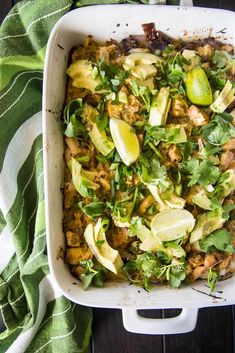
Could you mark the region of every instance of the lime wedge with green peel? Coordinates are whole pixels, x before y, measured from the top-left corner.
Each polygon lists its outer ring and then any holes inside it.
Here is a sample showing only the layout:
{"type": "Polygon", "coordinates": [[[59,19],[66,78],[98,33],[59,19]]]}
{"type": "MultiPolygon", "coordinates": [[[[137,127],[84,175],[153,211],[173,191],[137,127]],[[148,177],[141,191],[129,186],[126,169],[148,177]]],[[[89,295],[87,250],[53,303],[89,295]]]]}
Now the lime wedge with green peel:
{"type": "Polygon", "coordinates": [[[136,135],[132,130],[131,126],[129,124],[122,120],[115,118],[111,118],[109,123],[111,135],[114,142],[116,148],[123,162],[128,166],[133,163],[138,159],[140,152],[140,148],[139,141],[136,135]]]}
{"type": "Polygon", "coordinates": [[[152,219],[151,224],[151,229],[154,235],[158,237],[161,241],[172,241],[179,238],[185,236],[187,232],[191,232],[193,229],[195,224],[195,220],[192,214],[188,211],[184,209],[171,209],[169,210],[165,210],[159,213],[152,219]]]}
{"type": "Polygon", "coordinates": [[[207,77],[203,69],[199,66],[195,66],[194,68],[187,72],[185,80],[186,92],[189,99],[192,103],[204,106],[210,105],[212,103],[213,99],[212,91],[207,77]]]}

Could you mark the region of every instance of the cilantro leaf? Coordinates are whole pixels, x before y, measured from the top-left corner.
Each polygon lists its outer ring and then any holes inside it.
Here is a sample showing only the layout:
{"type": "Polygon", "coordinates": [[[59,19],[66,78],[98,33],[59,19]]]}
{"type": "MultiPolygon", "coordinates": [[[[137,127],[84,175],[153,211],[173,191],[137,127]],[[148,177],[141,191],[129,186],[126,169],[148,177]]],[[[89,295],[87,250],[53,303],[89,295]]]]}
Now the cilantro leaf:
{"type": "Polygon", "coordinates": [[[158,159],[155,154],[154,154],[150,151],[146,151],[148,152],[143,153],[141,157],[140,158],[140,168],[139,173],[142,181],[147,184],[151,184],[164,186],[166,182],[167,174],[166,167],[163,165],[161,165],[158,159]]]}
{"type": "Polygon", "coordinates": [[[218,146],[222,145],[229,141],[229,139],[235,137],[235,127],[231,124],[231,120],[232,118],[230,114],[224,113],[219,115],[215,115],[214,119],[208,124],[202,127],[202,135],[204,139],[208,142],[213,145],[218,146]]]}
{"type": "Polygon", "coordinates": [[[214,146],[209,143],[206,143],[204,147],[200,152],[200,156],[205,159],[207,159],[209,156],[217,154],[220,152],[221,152],[222,148],[218,146],[214,146]]]}
{"type": "Polygon", "coordinates": [[[171,128],[166,129],[166,128],[155,126],[147,126],[145,127],[146,133],[144,143],[145,145],[150,143],[152,142],[156,145],[161,141],[169,143],[173,143],[177,144],[183,142],[185,137],[185,132],[183,127],[176,126],[171,128]]]}
{"type": "Polygon", "coordinates": [[[105,210],[106,206],[107,205],[103,202],[99,201],[93,201],[86,205],[85,206],[83,202],[79,202],[78,205],[78,206],[81,210],[84,213],[88,216],[92,218],[97,217],[102,215],[105,210]]]}
{"type": "Polygon", "coordinates": [[[131,282],[136,284],[142,287],[148,291],[152,288],[152,286],[151,277],[155,276],[158,268],[160,264],[160,262],[154,254],[149,252],[146,252],[142,254],[136,256],[138,257],[134,260],[130,260],[123,268],[123,270],[126,274],[131,282]]]}
{"type": "Polygon", "coordinates": [[[214,55],[213,53],[212,61],[217,67],[218,68],[224,68],[226,66],[227,62],[231,60],[231,55],[225,51],[215,50],[214,55]]]}
{"type": "Polygon", "coordinates": [[[213,268],[209,268],[207,280],[210,287],[211,292],[213,292],[215,288],[216,282],[217,284],[218,277],[217,272],[213,270],[211,269],[213,268]]]}
{"type": "Polygon", "coordinates": [[[94,267],[93,261],[90,259],[88,260],[80,261],[80,265],[85,269],[85,273],[80,274],[80,278],[83,284],[83,289],[85,290],[89,288],[89,287],[93,285],[96,287],[102,287],[104,286],[106,269],[102,267],[96,270],[94,267]]]}
{"type": "Polygon", "coordinates": [[[192,174],[191,179],[189,183],[188,182],[188,186],[192,186],[198,183],[203,186],[208,186],[206,185],[212,184],[212,185],[216,183],[220,175],[220,171],[218,167],[214,166],[212,162],[208,160],[204,160],[200,162],[197,159],[193,158],[192,159],[186,162],[183,169],[183,172],[187,174],[192,174]]]}
{"type": "Polygon", "coordinates": [[[135,207],[135,204],[137,200],[138,192],[138,188],[135,188],[135,189],[134,193],[129,195],[121,200],[116,201],[112,209],[112,215],[116,221],[121,223],[130,222],[131,215],[135,207]]]}
{"type": "Polygon", "coordinates": [[[230,204],[226,205],[223,207],[223,212],[222,217],[227,220],[229,220],[230,216],[230,212],[234,209],[235,209],[235,205],[228,205],[230,204]]]}
{"type": "Polygon", "coordinates": [[[101,155],[95,155],[96,160],[100,163],[105,164],[109,164],[109,162],[107,158],[105,156],[101,155]]]}
{"type": "Polygon", "coordinates": [[[231,233],[224,229],[222,229],[212,233],[205,238],[199,241],[201,251],[206,252],[211,252],[219,250],[224,252],[233,253],[235,250],[232,244],[232,238],[231,233]]]}
{"type": "Polygon", "coordinates": [[[170,264],[166,265],[164,265],[158,268],[157,273],[158,278],[160,279],[162,278],[167,280],[170,286],[174,288],[178,288],[183,280],[186,278],[185,265],[185,263],[183,262],[177,263],[177,261],[175,264],[173,259],[172,262],[170,264]]]}
{"type": "Polygon", "coordinates": [[[184,163],[187,159],[188,160],[189,157],[193,148],[193,143],[188,141],[189,142],[187,142],[183,144],[182,145],[181,152],[182,150],[183,161],[184,163]]]}
{"type": "Polygon", "coordinates": [[[96,116],[96,122],[99,130],[102,131],[106,129],[109,123],[108,124],[108,120],[107,118],[104,114],[100,114],[96,116]]]}
{"type": "Polygon", "coordinates": [[[92,285],[92,281],[94,277],[96,274],[94,271],[93,273],[85,274],[81,274],[80,278],[83,284],[83,289],[85,290],[92,285]]]}
{"type": "Polygon", "coordinates": [[[161,260],[169,260],[158,253],[157,257],[154,253],[146,252],[140,255],[137,255],[136,259],[128,262],[124,267],[124,271],[127,275],[131,282],[135,283],[149,291],[152,287],[152,279],[157,278],[160,280],[167,280],[170,285],[175,288],[179,287],[181,283],[186,277],[185,266],[184,262],[177,263],[173,259],[171,263],[166,265],[161,263],[161,260]]]}
{"type": "Polygon", "coordinates": [[[82,111],[83,103],[82,105],[82,100],[81,98],[77,98],[72,100],[65,106],[63,114],[64,118],[64,121],[67,125],[70,121],[70,119],[72,115],[80,114],[82,111]]]}
{"type": "Polygon", "coordinates": [[[184,166],[183,167],[183,173],[188,174],[193,174],[196,169],[198,168],[199,164],[199,160],[195,158],[193,158],[185,162],[184,166]]]}
{"type": "Polygon", "coordinates": [[[183,71],[180,65],[176,64],[170,67],[170,70],[167,76],[168,81],[172,84],[178,83],[179,81],[183,79],[183,71]]]}
{"type": "Polygon", "coordinates": [[[144,86],[139,86],[135,80],[132,80],[131,83],[131,88],[134,95],[141,98],[143,101],[145,105],[147,111],[148,113],[151,107],[151,102],[153,94],[156,94],[156,90],[150,90],[148,87],[144,86]]]}
{"type": "Polygon", "coordinates": [[[144,143],[145,145],[151,142],[155,143],[153,144],[157,144],[161,141],[165,141],[166,139],[166,129],[162,127],[154,126],[147,126],[145,127],[146,133],[144,143]]]}
{"type": "Polygon", "coordinates": [[[64,119],[65,129],[64,133],[67,137],[71,137],[75,138],[79,135],[82,135],[84,139],[87,139],[88,135],[84,125],[78,119],[82,111],[83,106],[82,101],[82,99],[78,98],[80,99],[75,99],[69,102],[64,109],[63,115],[64,119]]]}
{"type": "Polygon", "coordinates": [[[80,163],[88,163],[90,159],[90,157],[88,156],[80,156],[82,157],[77,157],[76,160],[80,163]]]}
{"type": "Polygon", "coordinates": [[[185,266],[182,264],[178,264],[180,265],[177,265],[170,267],[169,276],[168,274],[169,278],[168,281],[171,287],[176,288],[178,288],[181,284],[181,283],[186,277],[185,266]]]}
{"type": "Polygon", "coordinates": [[[108,64],[107,64],[101,59],[97,65],[98,75],[101,81],[101,83],[96,86],[95,90],[97,91],[102,89],[106,89],[110,90],[114,92],[117,92],[120,87],[124,82],[128,76],[128,72],[123,70],[116,65],[108,64]]]}

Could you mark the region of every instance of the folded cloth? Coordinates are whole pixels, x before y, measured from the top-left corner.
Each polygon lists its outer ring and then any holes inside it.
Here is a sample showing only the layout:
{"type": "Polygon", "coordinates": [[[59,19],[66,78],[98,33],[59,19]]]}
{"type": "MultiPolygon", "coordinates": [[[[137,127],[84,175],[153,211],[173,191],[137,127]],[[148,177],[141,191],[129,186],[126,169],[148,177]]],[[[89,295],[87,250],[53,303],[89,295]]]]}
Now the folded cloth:
{"type": "MultiPolygon", "coordinates": [[[[71,352],[86,352],[91,334],[92,313],[91,309],[74,304],[61,295],[53,282],[49,271],[46,250],[44,211],[41,112],[43,68],[46,45],[50,31],[59,18],[72,8],[72,0],[26,0],[18,3],[5,19],[0,29],[0,196],[0,307],[6,330],[0,336],[0,352],[10,352],[15,353],[28,352],[32,353],[41,352],[71,352]]],[[[106,0],[100,1],[84,0],[75,2],[75,6],[80,6],[105,3],[113,4],[123,2],[115,0],[106,0]]],[[[125,2],[134,3],[162,3],[165,1],[130,1],[125,2]]]]}

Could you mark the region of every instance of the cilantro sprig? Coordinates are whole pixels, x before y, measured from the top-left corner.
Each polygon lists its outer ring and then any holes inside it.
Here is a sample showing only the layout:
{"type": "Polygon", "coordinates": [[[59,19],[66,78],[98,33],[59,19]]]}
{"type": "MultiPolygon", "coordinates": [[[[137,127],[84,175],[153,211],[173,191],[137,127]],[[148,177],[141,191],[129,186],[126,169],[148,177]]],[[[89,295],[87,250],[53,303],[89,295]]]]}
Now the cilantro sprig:
{"type": "Polygon", "coordinates": [[[83,108],[83,104],[82,99],[79,98],[77,99],[72,100],[65,106],[63,114],[65,127],[64,134],[68,137],[77,138],[80,134],[86,141],[88,137],[88,134],[85,127],[79,119],[81,119],[80,116],[81,113],[83,108]]]}
{"type": "Polygon", "coordinates": [[[101,267],[99,269],[95,269],[93,261],[90,259],[88,260],[80,261],[80,265],[85,268],[85,273],[80,274],[80,278],[83,284],[83,289],[85,290],[89,288],[89,287],[93,285],[96,287],[103,287],[106,279],[105,274],[107,272],[105,268],[101,267]]]}
{"type": "Polygon", "coordinates": [[[124,271],[128,277],[130,281],[149,291],[153,287],[152,282],[157,280],[162,281],[167,280],[170,286],[174,288],[178,288],[182,282],[186,278],[185,265],[184,261],[177,262],[173,260],[168,264],[163,264],[160,260],[155,254],[148,252],[137,256],[137,258],[128,262],[124,267],[124,271]]]}
{"type": "Polygon", "coordinates": [[[210,160],[204,160],[200,161],[195,158],[193,158],[185,162],[183,169],[183,173],[190,175],[190,180],[188,184],[188,186],[192,186],[198,183],[199,184],[205,187],[206,186],[212,184],[212,185],[216,183],[219,178],[220,174],[220,171],[218,167],[213,164],[210,160]]]}
{"type": "Polygon", "coordinates": [[[216,284],[218,280],[218,275],[216,271],[211,268],[209,268],[207,280],[211,291],[212,292],[214,291],[216,284]]]}
{"type": "Polygon", "coordinates": [[[230,140],[231,138],[235,137],[235,127],[231,124],[232,118],[231,114],[226,113],[225,113],[218,115],[218,114],[214,116],[210,123],[202,127],[202,135],[205,140],[211,144],[216,146],[220,146],[224,144],[230,140]]]}
{"type": "Polygon", "coordinates": [[[114,92],[117,92],[128,76],[129,75],[127,71],[122,70],[122,69],[115,65],[110,64],[106,64],[101,58],[97,66],[97,74],[101,81],[101,83],[96,86],[95,90],[98,91],[104,89],[110,90],[114,92]]]}
{"type": "Polygon", "coordinates": [[[206,253],[216,251],[221,251],[231,253],[235,252],[235,250],[232,244],[232,238],[231,233],[224,229],[219,229],[221,230],[216,231],[205,238],[199,241],[201,251],[206,253]]]}

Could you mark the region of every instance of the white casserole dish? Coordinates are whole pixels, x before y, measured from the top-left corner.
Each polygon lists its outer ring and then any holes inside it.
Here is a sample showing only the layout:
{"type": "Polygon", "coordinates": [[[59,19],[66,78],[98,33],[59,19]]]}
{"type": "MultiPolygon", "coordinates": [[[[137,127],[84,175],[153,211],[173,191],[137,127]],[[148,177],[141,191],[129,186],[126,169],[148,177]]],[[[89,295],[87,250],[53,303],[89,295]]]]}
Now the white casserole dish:
{"type": "Polygon", "coordinates": [[[131,34],[142,34],[141,23],[155,22],[157,28],[174,37],[202,37],[215,36],[226,42],[235,44],[235,13],[228,11],[202,8],[141,5],[100,5],[87,7],[70,12],[60,19],[52,31],[48,44],[45,63],[43,95],[43,123],[45,194],[48,256],[50,269],[55,281],[64,295],[74,302],[93,307],[118,308],[122,309],[124,325],[127,330],[132,332],[150,334],[167,334],[187,332],[193,330],[196,324],[198,308],[210,306],[226,305],[235,304],[235,277],[226,280],[218,284],[218,290],[224,291],[214,298],[208,295],[209,291],[204,281],[198,282],[179,289],[171,289],[166,286],[156,287],[149,293],[142,289],[127,283],[107,283],[104,289],[94,288],[84,291],[78,281],[70,273],[68,267],[58,255],[58,251],[65,246],[65,239],[62,229],[62,200],[61,187],[63,180],[63,140],[60,119],[65,97],[66,76],[65,72],[68,64],[69,51],[72,47],[81,43],[87,35],[91,34],[99,41],[104,41],[111,38],[120,40],[131,34]],[[177,318],[163,319],[147,319],[138,315],[137,309],[161,309],[164,308],[183,308],[182,312],[177,318]]]}

